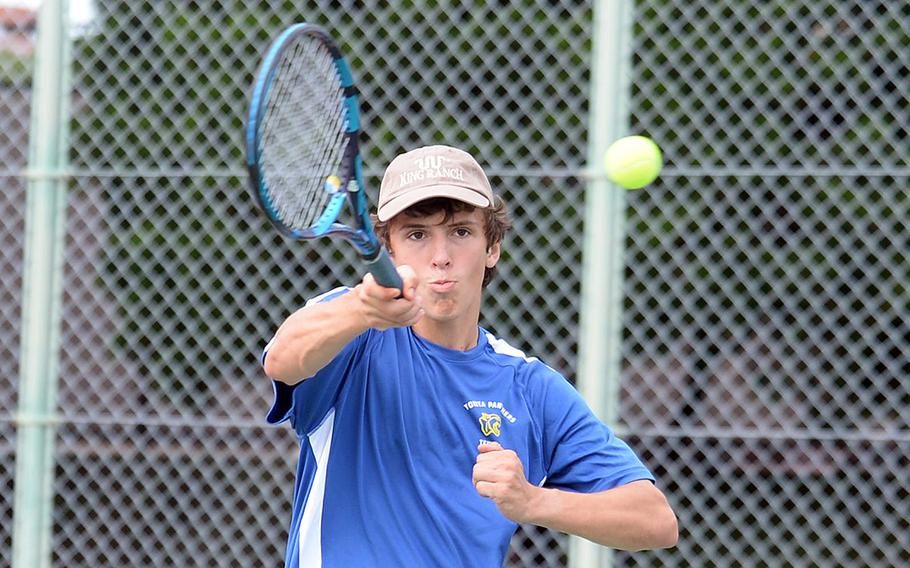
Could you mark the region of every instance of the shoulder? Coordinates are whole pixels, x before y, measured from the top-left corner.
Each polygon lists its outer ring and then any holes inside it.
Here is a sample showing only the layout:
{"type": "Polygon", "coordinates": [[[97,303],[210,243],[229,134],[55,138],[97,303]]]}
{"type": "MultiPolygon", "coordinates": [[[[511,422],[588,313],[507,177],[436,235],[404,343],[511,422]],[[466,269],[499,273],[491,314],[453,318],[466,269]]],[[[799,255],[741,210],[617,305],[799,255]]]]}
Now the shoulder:
{"type": "Polygon", "coordinates": [[[504,366],[510,366],[515,368],[516,377],[528,389],[545,391],[552,383],[557,382],[567,383],[563,375],[540,360],[536,357],[530,356],[523,351],[510,344],[505,340],[494,335],[488,331],[482,330],[486,337],[490,357],[498,364],[504,366]]]}
{"type": "Polygon", "coordinates": [[[492,356],[499,365],[512,365],[515,369],[515,380],[520,386],[529,404],[540,411],[548,409],[557,413],[567,412],[571,409],[586,409],[587,405],[572,383],[561,373],[538,359],[530,356],[484,329],[492,356]]]}

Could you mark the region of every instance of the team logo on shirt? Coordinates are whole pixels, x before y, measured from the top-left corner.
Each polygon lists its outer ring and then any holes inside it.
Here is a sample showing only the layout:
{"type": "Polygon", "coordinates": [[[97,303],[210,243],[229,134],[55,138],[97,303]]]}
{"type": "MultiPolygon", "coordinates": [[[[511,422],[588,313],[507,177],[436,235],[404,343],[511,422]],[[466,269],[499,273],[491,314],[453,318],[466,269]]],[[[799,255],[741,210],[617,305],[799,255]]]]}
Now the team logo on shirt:
{"type": "Polygon", "coordinates": [[[483,409],[478,418],[481,430],[484,436],[494,436],[499,437],[502,432],[502,427],[505,422],[512,423],[516,423],[516,418],[509,412],[501,401],[485,400],[469,400],[463,404],[464,409],[475,416],[476,409],[483,409]]]}
{"type": "Polygon", "coordinates": [[[480,416],[479,420],[482,432],[484,436],[500,436],[502,423],[500,415],[483,412],[480,416]]]}

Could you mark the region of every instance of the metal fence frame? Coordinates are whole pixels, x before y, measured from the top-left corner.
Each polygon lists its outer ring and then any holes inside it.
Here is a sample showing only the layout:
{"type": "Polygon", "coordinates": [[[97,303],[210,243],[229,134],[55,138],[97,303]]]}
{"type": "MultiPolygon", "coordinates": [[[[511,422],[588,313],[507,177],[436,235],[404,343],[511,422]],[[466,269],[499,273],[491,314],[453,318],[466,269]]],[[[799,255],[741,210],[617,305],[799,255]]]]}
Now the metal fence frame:
{"type": "MultiPolygon", "coordinates": [[[[20,332],[0,330],[0,394],[0,448],[17,466],[0,468],[0,542],[0,566],[268,563],[281,556],[291,487],[295,439],[259,420],[270,394],[255,370],[255,350],[263,338],[303,296],[358,274],[351,251],[317,252],[262,238],[237,159],[238,140],[205,138],[239,131],[242,110],[230,105],[271,35],[300,9],[343,28],[366,92],[368,183],[372,188],[393,149],[430,140],[472,145],[511,204],[520,232],[506,243],[503,273],[487,293],[484,324],[568,374],[598,413],[644,457],[679,515],[682,537],[675,550],[622,554],[525,526],[514,538],[507,566],[906,564],[910,561],[910,496],[903,474],[910,463],[910,388],[902,378],[910,369],[905,221],[908,210],[907,116],[910,69],[900,56],[910,5],[882,2],[604,0],[597,2],[510,2],[493,7],[408,3],[366,11],[322,1],[299,7],[277,0],[258,12],[232,0],[197,9],[186,3],[111,3],[87,33],[112,34],[94,48],[66,29],[67,0],[47,0],[41,5],[33,93],[8,78],[2,107],[19,110],[0,118],[5,218],[0,220],[2,320],[20,332]],[[607,142],[628,131],[649,134],[662,144],[669,164],[654,187],[628,194],[606,184],[599,161],[607,142]],[[235,62],[238,77],[201,96],[191,84],[222,58],[235,62]],[[229,17],[236,13],[259,26],[246,37],[229,17]],[[211,123],[203,107],[191,107],[207,97],[218,108],[211,123]],[[259,259],[251,260],[238,243],[253,243],[259,259]],[[31,127],[15,116],[31,103],[31,127]],[[205,389],[212,372],[227,380],[205,389]],[[429,104],[415,95],[436,90],[429,104]]],[[[23,69],[0,56],[0,70],[23,74],[23,69]]],[[[10,28],[30,35],[30,23],[10,28]]]]}

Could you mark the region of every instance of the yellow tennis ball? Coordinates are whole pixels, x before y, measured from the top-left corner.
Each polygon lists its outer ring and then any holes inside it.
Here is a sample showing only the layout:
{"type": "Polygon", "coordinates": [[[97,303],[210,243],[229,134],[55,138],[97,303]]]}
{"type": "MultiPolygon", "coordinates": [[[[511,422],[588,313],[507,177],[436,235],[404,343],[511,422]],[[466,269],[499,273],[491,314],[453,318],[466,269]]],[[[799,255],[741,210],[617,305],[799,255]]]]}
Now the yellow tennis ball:
{"type": "Polygon", "coordinates": [[[647,137],[634,135],[621,138],[612,143],[607,150],[605,157],[606,172],[609,179],[614,183],[626,189],[636,189],[646,186],[656,179],[662,169],[662,154],[657,144],[647,137]]]}

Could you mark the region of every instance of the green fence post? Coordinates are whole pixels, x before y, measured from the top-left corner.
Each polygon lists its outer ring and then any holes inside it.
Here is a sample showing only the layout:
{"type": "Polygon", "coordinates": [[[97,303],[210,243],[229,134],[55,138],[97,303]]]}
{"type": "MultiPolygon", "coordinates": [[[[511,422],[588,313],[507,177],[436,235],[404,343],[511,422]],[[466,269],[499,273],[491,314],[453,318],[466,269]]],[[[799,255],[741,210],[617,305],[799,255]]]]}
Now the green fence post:
{"type": "Polygon", "coordinates": [[[68,45],[68,0],[44,0],[39,11],[32,99],[30,134],[23,280],[20,373],[18,400],[12,568],[41,568],[50,567],[53,494],[55,419],[62,284],[62,249],[64,244],[69,86],[68,45]]]}
{"type": "MultiPolygon", "coordinates": [[[[628,83],[633,0],[601,0],[595,2],[593,16],[590,109],[588,140],[582,291],[580,316],[578,389],[598,416],[613,429],[619,431],[618,409],[621,363],[622,317],[625,226],[625,191],[607,182],[603,162],[604,154],[611,141],[625,134],[627,122],[628,83]]],[[[571,537],[568,564],[573,568],[600,568],[612,564],[612,550],[578,537],[571,537]]]]}

